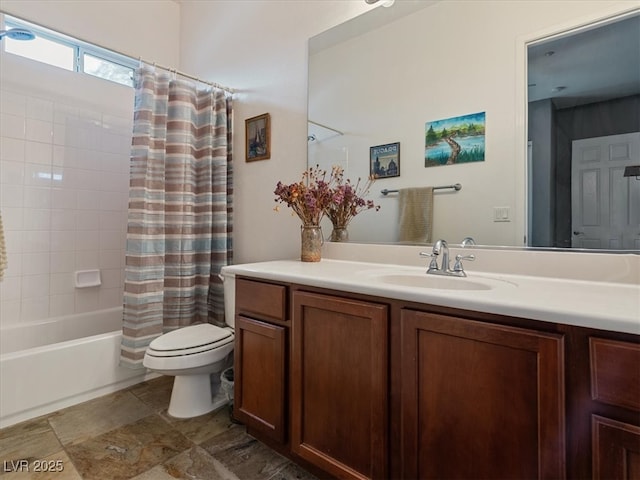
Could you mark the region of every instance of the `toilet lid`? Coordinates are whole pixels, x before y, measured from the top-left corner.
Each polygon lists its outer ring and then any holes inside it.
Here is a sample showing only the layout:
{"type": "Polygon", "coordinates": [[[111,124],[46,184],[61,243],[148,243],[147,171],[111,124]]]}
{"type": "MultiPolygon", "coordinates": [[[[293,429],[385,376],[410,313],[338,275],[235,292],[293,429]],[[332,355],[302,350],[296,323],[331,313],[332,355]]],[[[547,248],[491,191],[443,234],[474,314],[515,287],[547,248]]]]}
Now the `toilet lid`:
{"type": "Polygon", "coordinates": [[[210,345],[221,341],[233,335],[231,330],[218,327],[211,324],[198,324],[185,327],[166,333],[155,339],[150,343],[149,347],[154,350],[159,352],[163,351],[166,352],[178,350],[185,350],[210,345]]]}

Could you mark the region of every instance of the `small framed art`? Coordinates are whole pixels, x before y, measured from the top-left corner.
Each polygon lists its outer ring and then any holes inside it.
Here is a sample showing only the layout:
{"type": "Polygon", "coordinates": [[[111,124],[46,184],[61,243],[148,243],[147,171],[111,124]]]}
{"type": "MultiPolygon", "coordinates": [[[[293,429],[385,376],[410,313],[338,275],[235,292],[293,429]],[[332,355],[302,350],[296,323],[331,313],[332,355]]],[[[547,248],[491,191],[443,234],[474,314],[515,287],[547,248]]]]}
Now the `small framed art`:
{"type": "Polygon", "coordinates": [[[400,175],[400,142],[370,147],[370,175],[376,178],[383,178],[396,177],[400,175]]]}
{"type": "Polygon", "coordinates": [[[485,136],[486,116],[484,111],[425,123],[425,168],[430,167],[484,161],[485,157],[485,136]]]}
{"type": "Polygon", "coordinates": [[[246,162],[270,159],[270,116],[268,112],[245,120],[246,162]]]}

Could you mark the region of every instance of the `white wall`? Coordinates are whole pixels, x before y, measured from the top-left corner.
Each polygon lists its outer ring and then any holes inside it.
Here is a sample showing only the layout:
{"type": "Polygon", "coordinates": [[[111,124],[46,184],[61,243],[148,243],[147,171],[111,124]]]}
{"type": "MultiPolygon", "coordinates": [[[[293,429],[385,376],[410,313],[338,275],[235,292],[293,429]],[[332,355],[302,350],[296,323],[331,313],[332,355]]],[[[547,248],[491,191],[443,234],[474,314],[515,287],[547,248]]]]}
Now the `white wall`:
{"type": "MultiPolygon", "coordinates": [[[[187,1],[182,3],[181,50],[182,69],[240,89],[235,104],[235,250],[237,262],[293,257],[299,254],[298,219],[290,218],[286,208],[274,215],[273,189],[278,180],[295,181],[306,166],[307,149],[306,132],[307,38],[370,8],[361,1],[306,0],[301,2],[248,0],[244,1],[187,1]],[[261,162],[244,163],[244,119],[269,111],[272,117],[272,159],[261,162]]],[[[523,210],[524,168],[512,163],[519,155],[524,163],[524,152],[518,152],[519,136],[525,120],[518,118],[516,82],[525,74],[517,71],[517,47],[522,38],[547,34],[640,4],[636,1],[536,1],[524,0],[466,1],[446,0],[422,11],[422,29],[437,52],[432,63],[429,51],[414,54],[417,66],[427,61],[439,71],[451,71],[455,76],[434,74],[425,78],[395,79],[394,88],[403,88],[406,82],[427,84],[438,94],[425,96],[415,123],[415,136],[421,140],[425,121],[480,111],[487,111],[487,161],[477,165],[433,168],[434,184],[459,182],[464,183],[463,194],[450,195],[452,205],[469,199],[482,201],[482,216],[492,215],[489,207],[509,205],[513,211],[523,210]],[[495,188],[488,191],[473,179],[477,175],[492,179],[495,188]],[[447,53],[461,50],[470,51],[463,60],[447,53]]],[[[524,219],[509,224],[491,224],[484,232],[469,232],[462,221],[458,235],[479,235],[497,243],[520,244],[524,219]]],[[[371,97],[371,102],[390,97],[387,93],[371,97]]],[[[361,220],[375,218],[376,213],[366,212],[361,220]]],[[[402,151],[404,169],[411,158],[402,151]]],[[[466,208],[453,206],[456,211],[466,208]]]]}
{"type": "MultiPolygon", "coordinates": [[[[514,223],[492,223],[492,206],[508,206],[514,211],[514,163],[513,159],[514,135],[499,132],[514,128],[513,109],[513,76],[508,73],[514,69],[513,17],[516,13],[512,3],[506,2],[500,7],[476,1],[465,6],[464,13],[460,15],[460,4],[452,5],[446,2],[426,8],[385,26],[313,55],[310,70],[311,90],[318,93],[310,107],[310,119],[346,133],[327,140],[310,144],[310,151],[346,149],[348,158],[346,175],[353,179],[369,176],[369,146],[400,142],[400,177],[380,179],[374,185],[370,195],[382,209],[358,216],[349,226],[350,238],[357,241],[394,242],[398,240],[398,195],[380,195],[380,189],[463,184],[461,192],[437,191],[434,196],[433,239],[444,238],[457,243],[470,234],[481,244],[515,245],[514,223]],[[486,111],[486,128],[485,161],[477,163],[424,168],[425,122],[469,114],[486,111]],[[488,35],[485,28],[490,18],[500,32],[488,35]],[[489,192],[483,193],[487,185],[493,185],[489,192]],[[344,72],[344,76],[336,76],[335,71],[344,72]]],[[[320,164],[328,157],[330,165],[336,162],[336,155],[318,154],[320,164]]]]}
{"type": "Polygon", "coordinates": [[[290,217],[289,209],[283,208],[278,214],[272,210],[275,205],[273,191],[278,180],[296,182],[306,167],[307,44],[308,38],[371,8],[361,0],[312,0],[296,1],[274,0],[182,1],[181,52],[181,69],[238,89],[234,103],[234,250],[236,263],[282,258],[296,258],[300,253],[299,219],[290,217]],[[267,112],[271,114],[271,160],[245,163],[244,137],[245,119],[267,112]]]}
{"type": "Polygon", "coordinates": [[[179,64],[179,51],[180,5],[172,0],[96,0],[87,1],[67,0],[1,0],[0,9],[4,12],[61,32],[74,37],[134,57],[176,68],[179,64]]]}

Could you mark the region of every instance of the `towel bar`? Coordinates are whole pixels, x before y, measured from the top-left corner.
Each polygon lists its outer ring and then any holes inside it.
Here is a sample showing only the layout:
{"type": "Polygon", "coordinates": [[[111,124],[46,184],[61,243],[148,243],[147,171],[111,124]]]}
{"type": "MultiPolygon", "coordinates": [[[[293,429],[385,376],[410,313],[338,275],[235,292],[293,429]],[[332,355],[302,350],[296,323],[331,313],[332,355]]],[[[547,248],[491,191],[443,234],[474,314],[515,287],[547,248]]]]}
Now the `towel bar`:
{"type": "MultiPolygon", "coordinates": [[[[456,191],[458,191],[462,189],[462,185],[459,183],[455,183],[457,184],[443,186],[439,186],[433,187],[434,190],[449,189],[453,189],[456,191]]],[[[386,195],[390,193],[396,193],[400,190],[394,189],[392,190],[388,189],[385,189],[381,190],[382,195],[386,195]]]]}

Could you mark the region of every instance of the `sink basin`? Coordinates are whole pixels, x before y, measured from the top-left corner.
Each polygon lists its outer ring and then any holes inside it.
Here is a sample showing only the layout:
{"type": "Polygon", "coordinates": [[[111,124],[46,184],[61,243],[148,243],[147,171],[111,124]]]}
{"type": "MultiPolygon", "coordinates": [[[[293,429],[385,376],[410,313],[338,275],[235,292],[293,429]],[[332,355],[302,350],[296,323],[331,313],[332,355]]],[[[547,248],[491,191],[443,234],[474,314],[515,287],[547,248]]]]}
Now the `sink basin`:
{"type": "Polygon", "coordinates": [[[371,280],[390,285],[417,288],[446,290],[459,291],[486,291],[505,286],[514,287],[518,285],[508,281],[491,277],[479,276],[475,274],[472,278],[466,277],[452,277],[428,274],[423,271],[397,271],[393,272],[380,270],[367,272],[367,275],[371,280]]]}

